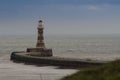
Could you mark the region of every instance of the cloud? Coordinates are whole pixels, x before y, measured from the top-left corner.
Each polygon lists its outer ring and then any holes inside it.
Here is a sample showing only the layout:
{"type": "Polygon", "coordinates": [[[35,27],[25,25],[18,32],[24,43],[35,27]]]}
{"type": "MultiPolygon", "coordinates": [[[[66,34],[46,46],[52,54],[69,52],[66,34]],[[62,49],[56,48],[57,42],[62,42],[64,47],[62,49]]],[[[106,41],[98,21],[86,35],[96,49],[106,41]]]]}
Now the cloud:
{"type": "Polygon", "coordinates": [[[86,9],[95,11],[100,10],[107,10],[111,8],[112,7],[114,6],[110,4],[101,4],[99,5],[85,5],[86,7],[86,9]]]}
{"type": "Polygon", "coordinates": [[[88,6],[88,10],[97,10],[100,9],[96,6],[88,6]]]}

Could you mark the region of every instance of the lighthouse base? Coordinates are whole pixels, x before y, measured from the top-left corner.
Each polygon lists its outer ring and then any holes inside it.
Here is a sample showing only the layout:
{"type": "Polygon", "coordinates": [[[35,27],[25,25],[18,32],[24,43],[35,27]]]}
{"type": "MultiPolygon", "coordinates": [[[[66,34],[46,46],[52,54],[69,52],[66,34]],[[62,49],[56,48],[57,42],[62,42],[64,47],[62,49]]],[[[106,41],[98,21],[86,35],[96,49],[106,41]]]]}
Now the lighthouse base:
{"type": "Polygon", "coordinates": [[[52,49],[40,48],[27,48],[26,53],[27,51],[28,55],[33,56],[45,57],[49,57],[53,56],[52,51],[52,49]]]}

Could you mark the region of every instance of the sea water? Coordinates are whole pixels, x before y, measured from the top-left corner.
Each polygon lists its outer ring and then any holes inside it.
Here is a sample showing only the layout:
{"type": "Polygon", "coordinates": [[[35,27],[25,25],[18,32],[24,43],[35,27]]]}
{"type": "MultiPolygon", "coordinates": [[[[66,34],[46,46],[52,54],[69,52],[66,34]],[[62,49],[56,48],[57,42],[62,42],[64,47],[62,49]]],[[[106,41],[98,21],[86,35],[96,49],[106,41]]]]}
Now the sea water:
{"type": "MultiPolygon", "coordinates": [[[[16,51],[24,51],[27,49],[25,48],[35,47],[36,45],[36,41],[37,37],[34,35],[23,35],[17,35],[15,36],[0,36],[0,80],[57,80],[64,76],[65,76],[73,73],[77,71],[73,69],[57,69],[57,67],[49,66],[43,66],[39,67],[32,65],[26,65],[22,63],[13,63],[13,62],[9,60],[11,52],[16,51]]],[[[120,57],[120,37],[118,36],[45,36],[45,42],[46,48],[52,48],[54,57],[55,56],[71,58],[87,59],[102,60],[110,60],[119,59],[120,57]]]]}

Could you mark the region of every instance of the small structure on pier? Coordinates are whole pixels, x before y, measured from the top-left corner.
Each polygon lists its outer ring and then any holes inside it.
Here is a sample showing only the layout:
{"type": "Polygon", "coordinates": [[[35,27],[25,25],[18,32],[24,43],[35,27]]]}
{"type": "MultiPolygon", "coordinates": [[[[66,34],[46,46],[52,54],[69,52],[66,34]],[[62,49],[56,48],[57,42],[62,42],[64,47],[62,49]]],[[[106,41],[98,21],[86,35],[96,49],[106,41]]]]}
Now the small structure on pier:
{"type": "Polygon", "coordinates": [[[44,28],[43,26],[43,22],[44,21],[40,20],[38,22],[38,28],[37,26],[38,31],[38,35],[37,39],[36,48],[27,48],[26,52],[30,55],[33,56],[47,57],[52,56],[52,49],[48,49],[45,47],[44,38],[43,32],[44,28]]]}

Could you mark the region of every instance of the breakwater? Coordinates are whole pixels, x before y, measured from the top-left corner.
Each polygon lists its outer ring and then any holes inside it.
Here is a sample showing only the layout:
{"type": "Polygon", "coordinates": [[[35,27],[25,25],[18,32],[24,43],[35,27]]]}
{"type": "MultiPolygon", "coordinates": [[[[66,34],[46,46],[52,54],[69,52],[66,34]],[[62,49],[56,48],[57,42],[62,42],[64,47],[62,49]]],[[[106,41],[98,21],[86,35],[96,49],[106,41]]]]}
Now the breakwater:
{"type": "Polygon", "coordinates": [[[68,58],[54,57],[55,56],[51,57],[41,57],[31,56],[24,52],[12,52],[11,54],[11,58],[10,56],[11,60],[12,60],[16,62],[20,62],[33,64],[38,65],[50,65],[64,67],[75,67],[73,68],[81,67],[96,66],[101,65],[107,63],[107,62],[93,60],[89,60],[77,59],[68,58]]]}

